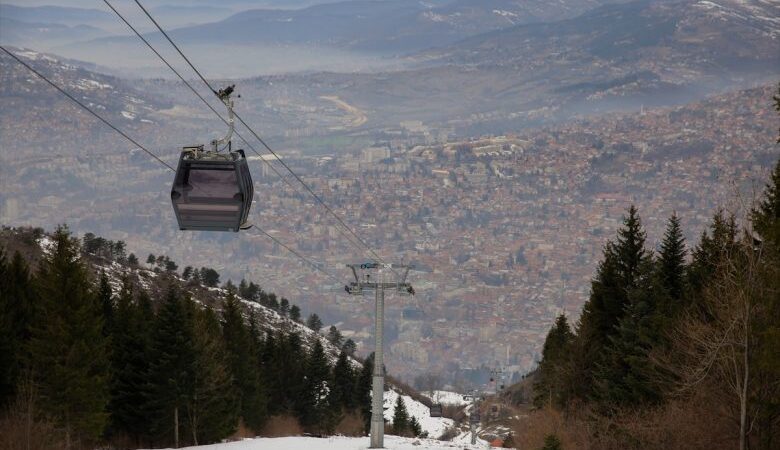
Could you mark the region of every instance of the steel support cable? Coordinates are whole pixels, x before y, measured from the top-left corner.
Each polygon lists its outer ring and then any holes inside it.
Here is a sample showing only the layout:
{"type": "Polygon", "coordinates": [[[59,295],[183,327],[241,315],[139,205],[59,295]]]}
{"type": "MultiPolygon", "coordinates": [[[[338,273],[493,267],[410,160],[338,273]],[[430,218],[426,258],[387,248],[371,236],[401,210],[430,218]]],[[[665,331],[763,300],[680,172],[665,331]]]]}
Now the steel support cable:
{"type": "MultiPolygon", "coordinates": [[[[151,44],[136,28],[132,26],[126,18],[107,0],[103,0],[106,5],[129,27],[135,34],[187,87],[226,125],[229,126],[229,122],[185,79],[151,44]]],[[[280,178],[293,189],[295,188],[286,177],[282,176],[274,166],[263,158],[260,159],[270,167],[274,172],[280,178]]],[[[237,131],[234,132],[254,153],[259,154],[255,148],[237,131]]]]}
{"type": "MultiPolygon", "coordinates": [[[[80,101],[74,97],[58,85],[52,81],[4,47],[0,44],[0,49],[34,74],[43,80],[62,94],[130,142],[170,170],[175,173],[175,169],[152,152],[114,125],[80,101]]],[[[264,235],[297,257],[310,267],[320,272],[339,283],[340,279],[320,267],[261,228],[255,225],[256,228],[264,235]]]]}
{"type": "Polygon", "coordinates": [[[10,56],[23,66],[53,87],[62,94],[109,127],[162,164],[175,173],[175,169],[156,155],[150,151],[98,114],[96,113],[80,101],[66,91],[33,68],[7,49],[0,45],[0,49],[10,56]]]}
{"type": "MultiPolygon", "coordinates": [[[[170,63],[165,57],[161,55],[147,39],[143,37],[141,33],[107,0],[103,0],[106,5],[129,27],[134,33],[162,62],[196,95],[225,125],[230,126],[228,122],[170,63]]],[[[288,178],[282,175],[274,165],[268,161],[237,131],[235,131],[236,135],[256,154],[260,157],[262,162],[266,164],[278,177],[294,191],[297,189],[288,178]]],[[[359,246],[347,236],[345,236],[352,246],[359,246]]]]}
{"type": "MultiPolygon", "coordinates": [[[[376,261],[384,263],[386,262],[338,216],[313,190],[298,174],[294,172],[274,150],[256,133],[252,127],[247,124],[239,114],[235,112],[235,116],[250,132],[276,159],[296,180],[304,186],[304,187],[337,221],[343,227],[374,257],[376,261]]],[[[139,7],[166,39],[174,48],[207,87],[216,95],[218,95],[216,91],[211,84],[195,66],[152,15],[141,3],[139,0],[134,0],[139,7]]],[[[397,272],[391,268],[392,271],[398,276],[397,272]]],[[[255,151],[260,157],[260,154],[255,151]]]]}

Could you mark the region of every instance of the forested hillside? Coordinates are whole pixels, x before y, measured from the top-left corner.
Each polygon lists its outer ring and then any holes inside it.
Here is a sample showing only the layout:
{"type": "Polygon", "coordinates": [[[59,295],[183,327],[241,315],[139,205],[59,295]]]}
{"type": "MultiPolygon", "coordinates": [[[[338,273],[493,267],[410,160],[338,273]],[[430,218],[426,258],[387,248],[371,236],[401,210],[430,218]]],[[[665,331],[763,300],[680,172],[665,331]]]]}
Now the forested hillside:
{"type": "MultiPolygon", "coordinates": [[[[299,307],[243,279],[237,288],[229,281],[219,288],[219,275],[214,269],[185,267],[179,276],[177,264],[164,256],[149,255],[144,266],[133,253],[127,255],[123,243],[106,240],[89,233],[79,240],[64,226],[47,236],[41,229],[3,229],[0,233],[0,403],[0,448],[93,448],[96,443],[108,443],[114,448],[160,447],[217,442],[229,436],[345,433],[362,436],[367,423],[373,358],[369,357],[362,366],[353,357],[356,346],[334,327],[321,334],[322,321],[313,313],[303,325],[299,307]]],[[[419,424],[410,419],[410,434],[420,434],[419,424]]]]}
{"type": "Polygon", "coordinates": [[[534,448],[667,449],[773,449],[780,445],[780,226],[780,164],[779,160],[761,197],[733,211],[719,210],[694,246],[686,242],[677,215],[669,217],[665,234],[658,248],[649,248],[637,207],[631,206],[616,237],[605,244],[601,262],[592,281],[591,293],[576,324],[571,324],[565,315],[559,316],[547,337],[533,387],[535,412],[515,430],[519,441],[534,448]]]}

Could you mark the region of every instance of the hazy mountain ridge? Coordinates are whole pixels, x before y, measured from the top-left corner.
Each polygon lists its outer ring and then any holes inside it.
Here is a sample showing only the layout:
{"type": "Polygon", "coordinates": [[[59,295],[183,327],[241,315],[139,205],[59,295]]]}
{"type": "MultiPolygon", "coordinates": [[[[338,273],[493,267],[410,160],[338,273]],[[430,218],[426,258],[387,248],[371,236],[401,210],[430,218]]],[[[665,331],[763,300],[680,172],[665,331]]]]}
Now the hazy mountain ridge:
{"type": "Polygon", "coordinates": [[[332,45],[361,51],[406,52],[447,44],[467,36],[502,28],[519,23],[529,23],[571,17],[606,2],[598,0],[570,0],[561,2],[502,0],[481,1],[461,0],[439,6],[413,0],[376,1],[357,0],[316,5],[298,10],[252,10],[240,12],[221,22],[174,30],[174,34],[186,42],[216,41],[241,45],[252,42],[269,43],[303,43],[324,46],[332,45]]]}
{"type": "MultiPolygon", "coordinates": [[[[157,112],[173,105],[159,97],[152,97],[133,88],[126,80],[90,71],[54,56],[26,49],[10,48],[15,55],[59,85],[65,90],[110,120],[115,120],[121,123],[131,122],[152,124],[157,119],[152,116],[157,112]]],[[[67,105],[69,109],[75,106],[58,92],[3,52],[0,56],[0,64],[4,69],[2,73],[3,84],[0,93],[5,105],[31,104],[47,105],[51,112],[48,123],[71,119],[70,115],[60,116],[55,105],[67,105]]],[[[13,116],[17,118],[25,113],[25,109],[14,110],[13,116]]]]}
{"type": "Polygon", "coordinates": [[[555,22],[516,26],[469,38],[445,49],[432,51],[422,56],[453,64],[500,65],[516,66],[536,54],[557,55],[558,59],[569,57],[582,63],[594,62],[599,58],[615,64],[635,63],[642,59],[664,58],[668,61],[685,53],[696,62],[722,62],[734,59],[775,61],[779,58],[775,52],[780,34],[780,6],[756,0],[747,3],[737,0],[723,0],[718,4],[709,1],[687,0],[660,1],[640,0],[624,4],[603,6],[572,19],[555,22]],[[661,50],[673,52],[668,57],[661,50]]]}

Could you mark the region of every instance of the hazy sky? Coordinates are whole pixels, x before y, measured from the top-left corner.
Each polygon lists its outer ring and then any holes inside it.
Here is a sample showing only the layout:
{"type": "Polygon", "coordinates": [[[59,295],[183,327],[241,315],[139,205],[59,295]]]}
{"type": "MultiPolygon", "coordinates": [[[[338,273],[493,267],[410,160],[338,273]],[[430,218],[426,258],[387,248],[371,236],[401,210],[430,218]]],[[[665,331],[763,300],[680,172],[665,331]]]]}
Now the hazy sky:
{"type": "MultiPolygon", "coordinates": [[[[273,7],[277,8],[284,7],[294,8],[312,4],[325,3],[332,3],[340,0],[141,0],[144,5],[150,7],[156,7],[166,5],[191,6],[199,6],[228,7],[236,9],[246,9],[256,7],[273,7]]],[[[49,5],[86,8],[104,9],[106,5],[100,0],[1,0],[0,4],[11,4],[21,6],[38,6],[49,5]]],[[[117,0],[118,3],[122,3],[132,1],[130,0],[117,0]]]]}

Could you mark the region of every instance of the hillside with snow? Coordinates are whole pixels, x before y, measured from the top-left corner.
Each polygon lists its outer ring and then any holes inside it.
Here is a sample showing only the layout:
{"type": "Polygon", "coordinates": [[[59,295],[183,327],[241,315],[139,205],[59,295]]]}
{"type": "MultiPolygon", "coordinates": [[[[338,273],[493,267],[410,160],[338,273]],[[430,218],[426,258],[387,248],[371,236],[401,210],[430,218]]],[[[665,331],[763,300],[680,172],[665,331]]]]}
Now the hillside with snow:
{"type": "MultiPolygon", "coordinates": [[[[241,441],[185,448],[191,450],[334,450],[364,450],[368,448],[370,440],[366,437],[355,438],[340,436],[335,436],[328,438],[297,437],[245,439],[241,441]]],[[[391,435],[385,435],[385,448],[395,450],[450,450],[454,449],[467,450],[485,449],[486,443],[481,441],[474,445],[462,442],[451,442],[428,439],[405,438],[391,435]]]]}
{"type": "Polygon", "coordinates": [[[433,438],[438,438],[444,433],[446,429],[454,425],[454,420],[442,417],[431,417],[429,407],[411,398],[410,396],[401,394],[397,391],[392,389],[384,393],[384,417],[389,424],[392,424],[396,403],[399,396],[402,396],[405,405],[410,417],[415,417],[419,422],[424,433],[433,438]]]}

